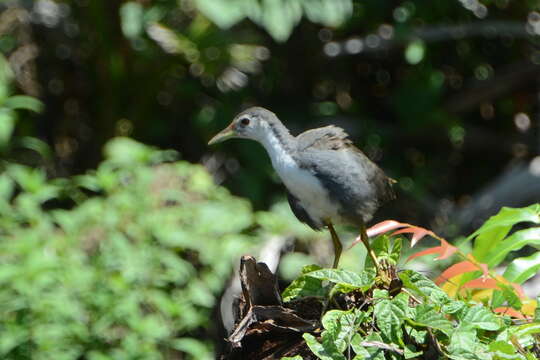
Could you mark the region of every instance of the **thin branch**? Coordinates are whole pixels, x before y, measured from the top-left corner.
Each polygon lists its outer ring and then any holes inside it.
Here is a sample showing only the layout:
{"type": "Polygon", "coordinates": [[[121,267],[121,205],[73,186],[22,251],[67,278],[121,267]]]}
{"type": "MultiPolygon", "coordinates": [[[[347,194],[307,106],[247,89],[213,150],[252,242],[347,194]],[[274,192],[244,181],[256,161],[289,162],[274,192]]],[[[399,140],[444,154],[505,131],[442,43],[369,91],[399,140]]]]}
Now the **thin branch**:
{"type": "Polygon", "coordinates": [[[400,349],[391,345],[382,342],[376,341],[364,341],[359,345],[366,347],[373,347],[394,352],[400,355],[404,354],[403,350],[400,349]]]}
{"type": "MultiPolygon", "coordinates": [[[[499,37],[532,38],[532,34],[527,31],[526,23],[514,21],[479,21],[474,23],[453,25],[446,25],[424,26],[411,29],[409,32],[385,39],[378,34],[372,33],[355,39],[362,41],[363,46],[361,50],[350,53],[346,51],[341,55],[375,53],[394,49],[415,40],[421,40],[428,43],[447,41],[452,41],[466,38],[477,37],[485,37],[490,38],[499,37]]],[[[347,49],[347,41],[352,39],[348,39],[342,42],[342,48],[347,49]]]]}

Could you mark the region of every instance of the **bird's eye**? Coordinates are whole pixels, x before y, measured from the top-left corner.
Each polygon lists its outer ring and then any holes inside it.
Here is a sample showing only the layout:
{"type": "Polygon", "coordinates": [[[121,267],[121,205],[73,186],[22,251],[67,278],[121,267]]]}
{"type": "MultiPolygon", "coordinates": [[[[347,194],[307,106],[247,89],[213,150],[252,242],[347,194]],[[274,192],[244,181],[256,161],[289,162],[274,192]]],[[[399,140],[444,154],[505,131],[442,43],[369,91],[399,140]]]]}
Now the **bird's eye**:
{"type": "Polygon", "coordinates": [[[245,126],[249,125],[250,121],[248,118],[242,118],[240,121],[241,125],[245,126]]]}

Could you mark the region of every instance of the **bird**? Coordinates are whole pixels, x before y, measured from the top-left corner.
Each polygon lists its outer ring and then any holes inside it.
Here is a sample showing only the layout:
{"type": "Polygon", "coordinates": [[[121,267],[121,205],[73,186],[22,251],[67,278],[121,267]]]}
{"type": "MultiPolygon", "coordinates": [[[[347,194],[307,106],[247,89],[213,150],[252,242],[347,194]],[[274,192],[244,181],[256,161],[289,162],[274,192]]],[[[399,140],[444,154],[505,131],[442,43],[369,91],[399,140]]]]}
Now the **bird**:
{"type": "Polygon", "coordinates": [[[265,149],[269,156],[274,169],[285,186],[290,207],[297,219],[317,231],[327,228],[330,233],[334,249],[334,257],[333,268],[337,268],[342,251],[342,245],[333,224],[346,224],[358,226],[360,230],[360,239],[364,244],[375,266],[378,271],[377,257],[370,247],[366,230],[366,223],[370,220],[381,205],[395,198],[395,193],[392,186],[395,181],[389,177],[359,149],[355,146],[343,129],[333,125],[312,129],[293,136],[274,113],[262,107],[251,107],[239,113],[225,129],[218,133],[209,141],[208,146],[233,138],[250,139],[259,142],[265,149]]]}

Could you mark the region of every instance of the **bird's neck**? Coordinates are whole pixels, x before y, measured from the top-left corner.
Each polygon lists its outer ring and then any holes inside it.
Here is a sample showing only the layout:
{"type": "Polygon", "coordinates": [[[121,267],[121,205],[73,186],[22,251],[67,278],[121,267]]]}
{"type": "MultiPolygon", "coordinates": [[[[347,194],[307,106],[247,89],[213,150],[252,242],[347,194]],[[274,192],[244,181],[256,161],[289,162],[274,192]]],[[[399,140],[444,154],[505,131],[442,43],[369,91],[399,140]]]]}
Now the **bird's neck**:
{"type": "Polygon", "coordinates": [[[296,139],[290,134],[288,130],[283,124],[277,122],[272,124],[266,123],[267,128],[263,135],[259,140],[260,142],[266,150],[270,157],[274,167],[279,173],[281,167],[293,165],[295,162],[293,157],[293,153],[296,148],[296,139]]]}

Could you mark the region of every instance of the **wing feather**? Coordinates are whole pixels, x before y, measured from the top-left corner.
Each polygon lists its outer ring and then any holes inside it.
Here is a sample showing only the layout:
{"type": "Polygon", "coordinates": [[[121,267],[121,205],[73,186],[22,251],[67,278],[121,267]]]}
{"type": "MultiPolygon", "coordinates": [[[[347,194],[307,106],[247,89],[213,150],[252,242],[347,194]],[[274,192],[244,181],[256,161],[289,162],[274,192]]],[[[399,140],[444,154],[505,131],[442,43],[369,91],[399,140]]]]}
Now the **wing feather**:
{"type": "Polygon", "coordinates": [[[297,136],[298,145],[300,152],[309,148],[320,150],[337,150],[352,145],[352,141],[348,138],[348,134],[342,128],[331,125],[325,127],[309,130],[304,132],[297,136]]]}

